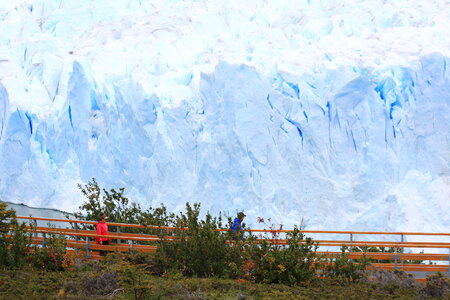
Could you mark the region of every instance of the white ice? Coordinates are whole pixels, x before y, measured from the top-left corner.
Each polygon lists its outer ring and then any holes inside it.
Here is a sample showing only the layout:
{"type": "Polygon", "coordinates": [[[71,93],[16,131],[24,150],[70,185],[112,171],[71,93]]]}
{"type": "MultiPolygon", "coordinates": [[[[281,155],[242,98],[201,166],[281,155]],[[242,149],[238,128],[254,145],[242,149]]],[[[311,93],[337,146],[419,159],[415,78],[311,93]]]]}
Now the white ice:
{"type": "Polygon", "coordinates": [[[256,227],[257,215],[291,227],[304,219],[308,229],[396,230],[445,232],[450,226],[450,2],[441,0],[353,1],[240,1],[36,0],[0,0],[0,200],[73,211],[84,201],[76,186],[95,177],[104,188],[125,187],[130,199],[148,207],[163,203],[171,210],[181,210],[186,201],[201,201],[204,211],[233,213],[245,209],[248,223],[256,227]]]}

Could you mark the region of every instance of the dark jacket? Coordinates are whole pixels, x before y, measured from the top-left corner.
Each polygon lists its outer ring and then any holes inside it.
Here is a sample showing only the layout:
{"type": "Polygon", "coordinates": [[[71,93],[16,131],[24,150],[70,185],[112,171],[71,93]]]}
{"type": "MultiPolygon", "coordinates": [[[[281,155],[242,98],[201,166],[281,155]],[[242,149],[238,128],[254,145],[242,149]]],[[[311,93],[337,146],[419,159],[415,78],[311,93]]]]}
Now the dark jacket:
{"type": "Polygon", "coordinates": [[[242,220],[240,220],[236,217],[234,220],[234,222],[232,226],[232,230],[236,233],[240,232],[242,229],[242,224],[241,226],[242,220]]]}

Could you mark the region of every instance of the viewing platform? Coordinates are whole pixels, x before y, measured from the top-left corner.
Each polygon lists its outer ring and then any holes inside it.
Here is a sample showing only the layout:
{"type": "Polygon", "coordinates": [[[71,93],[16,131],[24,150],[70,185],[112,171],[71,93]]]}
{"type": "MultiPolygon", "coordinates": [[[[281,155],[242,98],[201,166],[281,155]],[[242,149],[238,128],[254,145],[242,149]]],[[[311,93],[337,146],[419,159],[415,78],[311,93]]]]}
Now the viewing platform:
{"type": "MultiPolygon", "coordinates": [[[[370,263],[367,269],[401,270],[414,275],[417,281],[424,281],[427,275],[440,272],[450,276],[450,233],[400,232],[365,231],[309,230],[299,230],[318,244],[317,255],[331,259],[341,254],[340,248],[344,247],[349,259],[358,259],[364,256],[369,259],[376,260],[370,263]],[[323,236],[332,236],[323,240],[323,236]],[[316,240],[315,236],[320,236],[316,240]]],[[[66,238],[68,251],[82,251],[84,259],[94,259],[99,260],[104,258],[98,254],[100,250],[109,251],[127,252],[131,250],[142,252],[156,252],[159,242],[171,242],[176,238],[170,234],[177,230],[190,230],[186,228],[179,228],[175,227],[118,223],[108,223],[111,232],[108,236],[96,234],[95,230],[82,229],[87,226],[94,226],[97,222],[89,221],[19,216],[18,219],[29,220],[34,225],[27,228],[34,229],[33,243],[46,247],[46,240],[49,234],[55,234],[62,235],[66,238]],[[110,238],[113,242],[109,245],[100,245],[95,242],[95,238],[110,238]],[[125,232],[132,228],[138,228],[152,232],[152,234],[132,233],[125,232]],[[47,222],[47,226],[42,226],[42,222],[47,222]]],[[[267,241],[272,244],[287,245],[286,234],[293,230],[250,229],[245,232],[251,232],[257,237],[256,241],[267,241]]],[[[216,229],[220,231],[228,231],[231,229],[216,229]]]]}

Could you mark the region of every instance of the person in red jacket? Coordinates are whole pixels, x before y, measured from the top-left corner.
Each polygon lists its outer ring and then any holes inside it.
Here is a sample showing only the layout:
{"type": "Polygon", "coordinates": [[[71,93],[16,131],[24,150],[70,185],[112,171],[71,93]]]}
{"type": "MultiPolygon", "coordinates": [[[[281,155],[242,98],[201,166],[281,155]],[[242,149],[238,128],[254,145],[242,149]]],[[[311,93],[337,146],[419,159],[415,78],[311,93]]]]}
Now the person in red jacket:
{"type": "MultiPolygon", "coordinates": [[[[100,213],[98,218],[98,222],[96,225],[96,231],[97,235],[108,235],[108,226],[106,222],[107,217],[105,213],[100,213]]],[[[110,243],[110,239],[108,238],[96,238],[96,240],[97,244],[104,245],[109,245],[110,243]]],[[[102,250],[100,250],[100,254],[101,256],[105,256],[106,255],[106,251],[102,250]]]]}

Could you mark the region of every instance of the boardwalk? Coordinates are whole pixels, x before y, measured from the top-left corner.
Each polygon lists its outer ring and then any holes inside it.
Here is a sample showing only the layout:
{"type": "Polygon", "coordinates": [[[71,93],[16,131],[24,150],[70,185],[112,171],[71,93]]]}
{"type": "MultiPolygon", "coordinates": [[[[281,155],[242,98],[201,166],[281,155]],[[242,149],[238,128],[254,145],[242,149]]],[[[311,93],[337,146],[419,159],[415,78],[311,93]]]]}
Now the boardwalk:
{"type": "MultiPolygon", "coordinates": [[[[384,261],[370,264],[370,268],[379,268],[387,270],[399,269],[415,275],[417,281],[423,281],[427,275],[438,271],[450,275],[450,233],[396,232],[337,231],[315,230],[301,230],[306,235],[312,237],[314,241],[319,243],[318,254],[328,258],[332,258],[340,254],[339,249],[345,245],[350,259],[357,259],[363,256],[374,259],[384,261]],[[394,248],[394,252],[358,252],[352,250],[356,247],[363,250],[367,247],[379,247],[394,248]],[[412,263],[412,261],[422,261],[422,263],[412,263]],[[321,238],[327,236],[332,238],[321,238]]],[[[108,236],[115,242],[108,246],[100,245],[93,242],[97,235],[94,230],[82,230],[82,226],[97,224],[95,222],[89,221],[28,217],[21,216],[17,218],[34,222],[35,232],[32,243],[46,245],[46,234],[60,234],[66,236],[68,251],[84,250],[86,258],[95,259],[102,259],[98,254],[99,250],[126,252],[132,250],[144,252],[156,252],[159,241],[169,242],[174,238],[169,233],[180,228],[161,226],[147,226],[136,224],[108,223],[108,227],[115,227],[115,231],[108,236]],[[158,231],[160,234],[147,234],[123,233],[131,228],[137,228],[158,231]],[[41,226],[42,223],[50,224],[50,226],[41,226]],[[68,228],[71,222],[73,228],[68,228]]],[[[292,230],[279,230],[253,229],[248,231],[256,235],[260,240],[264,240],[281,245],[288,244],[284,236],[292,230]]],[[[229,229],[217,229],[221,231],[226,231],[229,229]]]]}

